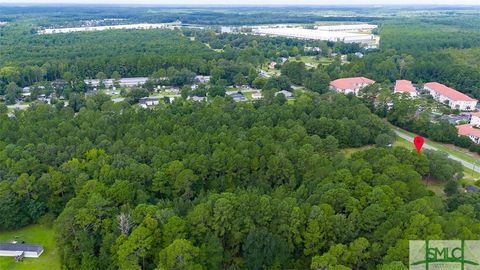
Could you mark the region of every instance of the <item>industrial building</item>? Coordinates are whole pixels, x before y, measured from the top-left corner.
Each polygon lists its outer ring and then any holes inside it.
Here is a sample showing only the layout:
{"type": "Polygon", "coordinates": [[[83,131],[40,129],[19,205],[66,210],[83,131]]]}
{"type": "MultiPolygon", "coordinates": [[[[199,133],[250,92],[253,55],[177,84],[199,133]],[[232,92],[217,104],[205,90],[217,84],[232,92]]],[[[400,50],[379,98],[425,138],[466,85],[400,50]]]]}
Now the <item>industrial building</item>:
{"type": "Polygon", "coordinates": [[[65,28],[45,29],[38,32],[40,34],[44,34],[67,33],[75,32],[98,31],[108,30],[131,29],[140,29],[144,30],[149,29],[170,29],[182,26],[181,25],[181,22],[177,21],[169,23],[151,24],[146,23],[140,24],[134,24],[120,25],[98,26],[75,27],[73,28],[65,28]]]}
{"type": "Polygon", "coordinates": [[[370,31],[377,28],[377,25],[367,24],[351,24],[347,25],[341,24],[343,25],[334,25],[318,26],[314,27],[318,30],[327,31],[332,31],[351,32],[359,32],[370,31]]]}
{"type": "Polygon", "coordinates": [[[253,29],[253,33],[258,35],[287,37],[291,38],[306,39],[320,40],[336,42],[355,43],[360,43],[368,45],[372,45],[376,44],[376,39],[374,35],[370,34],[352,33],[336,31],[327,31],[323,30],[307,29],[295,27],[287,28],[289,27],[281,27],[277,28],[259,28],[253,29]]]}
{"type": "MultiPolygon", "coordinates": [[[[134,77],[130,78],[123,78],[119,79],[118,84],[121,87],[132,87],[145,84],[146,82],[149,78],[147,77],[134,77]]],[[[83,81],[88,85],[89,85],[93,87],[98,87],[100,84],[100,80],[96,79],[90,79],[83,81]]],[[[112,79],[107,79],[102,81],[106,88],[108,88],[114,86],[114,80],[112,79]]]]}
{"type": "Polygon", "coordinates": [[[424,89],[427,90],[434,99],[449,106],[450,108],[454,109],[458,109],[464,111],[470,111],[475,110],[478,101],[456,90],[446,86],[437,82],[429,82],[424,85],[424,89]]]}

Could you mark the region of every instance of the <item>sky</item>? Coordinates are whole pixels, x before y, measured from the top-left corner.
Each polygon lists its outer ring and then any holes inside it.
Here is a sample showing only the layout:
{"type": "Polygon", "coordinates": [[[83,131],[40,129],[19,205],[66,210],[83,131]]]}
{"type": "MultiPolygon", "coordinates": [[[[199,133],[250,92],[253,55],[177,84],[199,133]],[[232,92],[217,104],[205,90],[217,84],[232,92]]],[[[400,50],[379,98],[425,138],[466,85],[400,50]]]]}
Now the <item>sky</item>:
{"type": "Polygon", "coordinates": [[[480,5],[480,0],[260,0],[262,1],[256,0],[0,0],[0,3],[18,4],[27,3],[33,4],[50,3],[69,3],[92,4],[126,4],[161,5],[258,5],[339,5],[409,5],[413,4],[418,5],[480,5]]]}

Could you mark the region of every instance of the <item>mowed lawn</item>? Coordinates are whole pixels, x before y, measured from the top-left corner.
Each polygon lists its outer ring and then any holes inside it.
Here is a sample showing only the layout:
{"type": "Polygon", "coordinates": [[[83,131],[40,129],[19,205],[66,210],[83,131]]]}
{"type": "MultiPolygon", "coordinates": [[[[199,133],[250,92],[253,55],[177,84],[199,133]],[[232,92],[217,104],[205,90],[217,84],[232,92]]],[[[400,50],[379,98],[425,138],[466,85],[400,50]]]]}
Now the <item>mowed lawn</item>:
{"type": "Polygon", "coordinates": [[[15,240],[19,242],[25,241],[25,243],[36,244],[40,244],[44,246],[44,253],[38,258],[26,258],[21,262],[16,263],[13,257],[0,257],[0,270],[61,270],[59,257],[55,242],[53,229],[43,225],[32,225],[21,229],[12,231],[0,231],[0,242],[3,243],[15,240]]]}

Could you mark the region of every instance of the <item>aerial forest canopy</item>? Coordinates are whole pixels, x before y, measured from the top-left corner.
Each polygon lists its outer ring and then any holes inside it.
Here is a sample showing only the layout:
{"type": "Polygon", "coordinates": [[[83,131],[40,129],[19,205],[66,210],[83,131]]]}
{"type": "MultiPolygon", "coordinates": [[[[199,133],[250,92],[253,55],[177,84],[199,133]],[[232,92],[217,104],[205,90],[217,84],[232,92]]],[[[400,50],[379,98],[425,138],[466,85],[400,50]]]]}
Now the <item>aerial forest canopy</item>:
{"type": "MultiPolygon", "coordinates": [[[[478,204],[459,203],[466,197],[452,197],[447,203],[426,189],[422,181],[439,163],[449,162],[445,158],[420,155],[403,148],[377,148],[359,152],[348,158],[340,152],[340,148],[373,144],[379,137],[391,135],[388,127],[357,98],[334,94],[321,95],[305,92],[292,105],[279,98],[267,99],[253,103],[236,103],[228,99],[217,98],[211,103],[198,103],[179,100],[150,109],[139,109],[124,102],[114,103],[100,95],[87,98],[86,106],[76,114],[68,107],[59,109],[48,105],[36,105],[25,111],[15,111],[13,119],[2,113],[0,121],[0,229],[13,229],[43,219],[56,219],[57,242],[63,263],[67,269],[286,269],[316,269],[329,266],[368,269],[406,265],[408,254],[408,239],[447,239],[454,238],[477,239],[480,232],[478,204]]],[[[461,172],[461,167],[452,166],[449,178],[461,172]]]]}
{"type": "Polygon", "coordinates": [[[478,98],[480,86],[478,18],[452,10],[452,17],[435,16],[406,18],[385,15],[396,11],[356,8],[337,11],[331,16],[321,16],[323,8],[277,8],[199,9],[104,7],[41,7],[31,8],[0,6],[0,20],[8,23],[0,27],[0,95],[10,107],[0,104],[0,231],[13,230],[32,224],[53,224],[63,269],[147,270],[286,269],[344,270],[349,269],[408,269],[408,239],[480,239],[480,193],[459,193],[458,185],[463,177],[463,166],[439,152],[425,150],[420,153],[392,145],[396,138],[386,121],[439,141],[453,144],[456,139],[474,145],[467,137],[458,137],[456,128],[444,121],[431,123],[430,113],[417,119],[418,105],[403,97],[384,98],[396,79],[409,79],[420,85],[428,81],[438,81],[478,98]],[[379,24],[380,48],[369,51],[358,44],[222,33],[219,25],[249,25],[265,23],[301,23],[310,26],[321,20],[340,21],[361,21],[379,24]],[[156,23],[180,20],[185,23],[209,24],[206,28],[126,30],[40,35],[37,30],[48,27],[75,27],[84,23],[116,23],[156,23]],[[375,80],[375,85],[365,88],[360,97],[333,93],[329,88],[330,80],[362,75],[375,80]],[[85,83],[84,79],[117,80],[128,77],[150,77],[143,86],[107,88],[98,83],[98,89],[85,83]],[[225,92],[236,93],[246,88],[245,95],[261,94],[261,99],[237,103],[225,92]],[[135,103],[149,96],[160,103],[146,110],[135,103]],[[28,86],[33,102],[20,100],[23,88],[28,86]],[[435,192],[429,181],[444,186],[444,192],[435,192]],[[37,99],[40,95],[53,97],[48,105],[37,99]],[[209,76],[209,82],[195,82],[197,75],[209,76]],[[159,91],[176,93],[171,101],[159,91]],[[287,99],[280,90],[295,97],[287,99]]]}

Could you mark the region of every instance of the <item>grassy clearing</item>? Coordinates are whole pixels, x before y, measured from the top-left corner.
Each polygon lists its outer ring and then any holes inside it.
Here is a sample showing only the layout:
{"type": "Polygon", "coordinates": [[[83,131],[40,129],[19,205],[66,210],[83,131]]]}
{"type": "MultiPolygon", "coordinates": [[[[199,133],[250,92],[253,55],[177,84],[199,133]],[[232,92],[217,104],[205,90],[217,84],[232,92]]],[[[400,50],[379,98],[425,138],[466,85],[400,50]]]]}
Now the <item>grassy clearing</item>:
{"type": "Polygon", "coordinates": [[[464,167],[463,174],[464,172],[464,176],[462,180],[466,180],[469,184],[474,184],[472,183],[480,180],[480,174],[479,172],[475,172],[471,169],[464,167]]]}
{"type": "Polygon", "coordinates": [[[444,187],[445,183],[444,183],[429,179],[424,180],[424,182],[426,185],[427,189],[433,191],[436,195],[441,197],[445,199],[446,195],[444,192],[444,187]]]}
{"type": "Polygon", "coordinates": [[[398,146],[406,148],[412,150],[416,150],[413,144],[413,143],[410,142],[402,138],[396,138],[398,139],[394,142],[393,146],[398,146]]]}
{"type": "MultiPolygon", "coordinates": [[[[367,145],[365,146],[353,148],[346,148],[341,150],[343,154],[344,154],[348,157],[349,157],[354,153],[361,151],[370,149],[375,147],[375,145],[367,145]]],[[[401,138],[397,138],[397,139],[393,144],[394,147],[403,147],[408,149],[413,150],[415,149],[412,143],[405,140],[401,138]]]]}
{"type": "Polygon", "coordinates": [[[373,145],[366,145],[366,146],[351,148],[345,148],[340,151],[347,157],[351,157],[352,155],[353,154],[357,152],[366,150],[376,147],[373,145]]]}
{"type": "MultiPolygon", "coordinates": [[[[332,58],[322,57],[317,58],[316,56],[301,56],[300,59],[300,61],[305,62],[303,63],[314,65],[312,66],[317,66],[320,64],[324,65],[328,65],[332,63],[333,61],[333,59],[332,58]]],[[[293,57],[288,60],[292,61],[296,61],[297,60],[293,57]]]]}
{"type": "Polygon", "coordinates": [[[12,231],[0,231],[0,242],[9,242],[15,240],[19,242],[25,241],[25,243],[40,244],[44,245],[44,253],[38,258],[26,258],[21,262],[16,263],[13,257],[0,257],[0,270],[57,270],[61,269],[58,251],[56,248],[53,229],[43,225],[31,225],[21,229],[12,231]]]}
{"type": "Polygon", "coordinates": [[[254,93],[250,92],[242,92],[242,93],[247,99],[251,101],[252,99],[253,101],[252,94],[254,93]]]}

